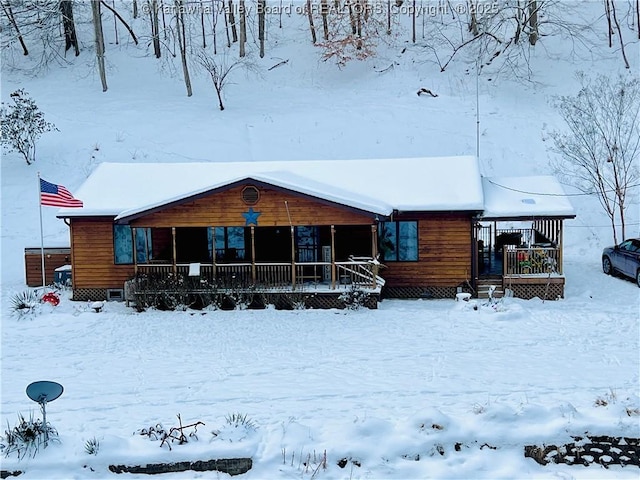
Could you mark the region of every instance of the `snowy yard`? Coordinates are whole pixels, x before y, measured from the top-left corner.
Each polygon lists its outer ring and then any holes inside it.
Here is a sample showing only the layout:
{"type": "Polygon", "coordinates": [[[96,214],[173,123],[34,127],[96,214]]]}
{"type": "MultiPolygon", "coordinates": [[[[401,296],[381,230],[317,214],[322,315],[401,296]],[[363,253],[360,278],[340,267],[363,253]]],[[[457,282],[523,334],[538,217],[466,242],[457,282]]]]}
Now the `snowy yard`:
{"type": "MultiPolygon", "coordinates": [[[[233,311],[139,312],[112,301],[98,314],[86,304],[64,300],[57,308],[44,304],[37,315],[23,319],[2,315],[2,421],[15,424],[17,413],[38,412],[38,406],[25,396],[26,385],[35,380],[54,380],[66,387],[62,397],[48,405],[48,419],[59,432],[61,444],[52,444],[33,459],[3,459],[3,469],[26,471],[23,478],[109,478],[108,465],[251,457],[254,465],[244,478],[310,478],[325,450],[328,468],[317,471],[316,478],[637,478],[638,467],[541,465],[523,457],[524,445],[565,444],[583,434],[639,437],[638,289],[632,282],[604,276],[594,264],[567,263],[568,278],[581,278],[580,286],[570,281],[566,300],[552,301],[507,299],[494,307],[451,300],[383,301],[378,310],[339,311],[233,311]],[[176,426],[178,413],[185,424],[201,421],[197,439],[170,449],[133,432],[156,425],[176,426]],[[225,416],[244,414],[257,429],[229,429],[225,416]],[[94,438],[101,445],[97,456],[87,455],[84,444],[94,438]],[[343,458],[355,460],[361,466],[337,466],[343,458]],[[310,468],[300,464],[309,457],[318,459],[310,468]]],[[[224,473],[167,474],[167,478],[220,478],[224,473]]],[[[147,478],[140,473],[129,478],[147,478]]]]}

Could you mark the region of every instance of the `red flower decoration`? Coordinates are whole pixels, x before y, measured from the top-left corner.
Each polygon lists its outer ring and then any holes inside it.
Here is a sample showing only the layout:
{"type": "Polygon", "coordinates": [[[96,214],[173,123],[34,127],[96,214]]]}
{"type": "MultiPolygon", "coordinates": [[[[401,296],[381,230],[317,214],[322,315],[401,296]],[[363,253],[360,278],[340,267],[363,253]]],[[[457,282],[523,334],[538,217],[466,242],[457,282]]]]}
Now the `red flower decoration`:
{"type": "Polygon", "coordinates": [[[58,295],[52,292],[49,292],[42,297],[42,302],[46,302],[49,303],[54,306],[57,306],[60,302],[58,295]]]}

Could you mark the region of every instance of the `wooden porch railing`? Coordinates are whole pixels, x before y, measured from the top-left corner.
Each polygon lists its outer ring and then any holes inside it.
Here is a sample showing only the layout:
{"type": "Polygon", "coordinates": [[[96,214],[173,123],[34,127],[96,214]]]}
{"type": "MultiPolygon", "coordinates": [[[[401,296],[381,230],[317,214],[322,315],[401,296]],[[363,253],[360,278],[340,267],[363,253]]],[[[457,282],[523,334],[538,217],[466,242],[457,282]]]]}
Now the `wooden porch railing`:
{"type": "Polygon", "coordinates": [[[562,274],[562,265],[560,259],[560,249],[556,248],[542,247],[530,247],[528,248],[505,248],[503,252],[504,266],[504,272],[508,275],[537,275],[562,274]]]}
{"type": "MultiPolygon", "coordinates": [[[[242,288],[254,285],[266,288],[295,288],[310,284],[321,285],[334,289],[348,285],[375,289],[384,286],[384,281],[378,274],[378,269],[382,266],[370,258],[358,257],[342,262],[316,262],[284,263],[272,262],[208,264],[200,264],[198,277],[210,285],[214,285],[220,288],[242,288]]],[[[166,279],[175,273],[178,277],[189,277],[190,264],[154,264],[137,264],[136,268],[138,273],[162,279],[166,279]]]]}

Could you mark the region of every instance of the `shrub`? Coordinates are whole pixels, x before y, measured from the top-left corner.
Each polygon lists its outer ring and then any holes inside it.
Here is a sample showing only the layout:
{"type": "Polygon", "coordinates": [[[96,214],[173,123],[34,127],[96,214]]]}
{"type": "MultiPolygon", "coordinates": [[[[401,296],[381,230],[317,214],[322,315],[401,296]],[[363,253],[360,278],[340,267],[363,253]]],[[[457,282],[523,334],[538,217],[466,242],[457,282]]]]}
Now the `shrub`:
{"type": "Polygon", "coordinates": [[[12,428],[8,423],[4,435],[1,439],[0,448],[7,457],[15,453],[20,460],[27,455],[34,458],[42,445],[46,445],[47,442],[59,442],[57,431],[48,423],[45,426],[40,419],[34,419],[33,414],[27,420],[22,414],[18,414],[18,424],[12,428]]]}
{"type": "Polygon", "coordinates": [[[9,151],[16,151],[22,155],[28,165],[32,164],[36,158],[36,142],[43,133],[58,129],[53,124],[45,121],[43,113],[38,108],[34,100],[23,89],[19,89],[9,95],[14,104],[8,106],[3,103],[0,109],[1,131],[0,143],[9,151]]]}
{"type": "Polygon", "coordinates": [[[85,452],[90,455],[97,455],[100,447],[100,444],[98,440],[94,437],[85,442],[85,452]]]}
{"type": "Polygon", "coordinates": [[[257,427],[253,421],[249,418],[247,414],[235,413],[225,416],[226,425],[220,429],[212,432],[213,436],[217,439],[232,442],[242,440],[254,433],[257,429],[257,427]]]}
{"type": "Polygon", "coordinates": [[[366,291],[356,286],[352,286],[351,289],[344,292],[340,295],[339,299],[345,304],[345,308],[352,310],[357,310],[361,308],[366,306],[369,300],[370,294],[366,291]]]}
{"type": "Polygon", "coordinates": [[[175,427],[171,427],[167,432],[161,424],[157,424],[146,429],[139,430],[135,433],[145,436],[147,436],[152,440],[161,440],[160,447],[167,446],[171,451],[172,449],[171,444],[176,442],[181,445],[189,442],[189,439],[198,439],[197,434],[197,428],[201,425],[205,425],[203,422],[199,421],[183,426],[180,414],[177,415],[179,425],[175,427]]]}
{"type": "Polygon", "coordinates": [[[10,308],[11,312],[20,316],[28,313],[32,313],[38,304],[39,302],[37,294],[34,290],[26,290],[16,294],[11,298],[10,303],[10,308]]]}

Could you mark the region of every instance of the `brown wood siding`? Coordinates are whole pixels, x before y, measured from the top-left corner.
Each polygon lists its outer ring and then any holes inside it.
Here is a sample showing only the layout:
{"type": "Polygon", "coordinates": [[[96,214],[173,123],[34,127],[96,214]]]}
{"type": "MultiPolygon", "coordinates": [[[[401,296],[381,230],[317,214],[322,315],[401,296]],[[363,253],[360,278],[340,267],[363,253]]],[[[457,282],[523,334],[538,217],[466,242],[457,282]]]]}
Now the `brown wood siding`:
{"type": "Polygon", "coordinates": [[[72,262],[73,268],[72,275],[73,289],[88,288],[123,288],[124,282],[135,274],[133,265],[114,265],[113,224],[112,219],[75,219],[71,220],[71,236],[73,257],[72,262]]]}
{"type": "MultiPolygon", "coordinates": [[[[45,279],[46,285],[51,285],[54,280],[54,273],[56,268],[66,265],[71,264],[71,257],[70,248],[48,248],[44,247],[45,263],[45,279]]],[[[42,252],[40,248],[27,248],[25,251],[25,273],[27,286],[34,287],[42,285],[42,252]]]]}
{"type": "MultiPolygon", "coordinates": [[[[346,225],[369,224],[373,223],[373,215],[361,214],[347,208],[331,205],[309,198],[292,194],[278,190],[260,187],[260,198],[257,204],[252,206],[254,211],[259,212],[258,226],[290,226],[289,214],[293,225],[346,225]]],[[[141,217],[131,222],[131,226],[160,227],[230,226],[245,226],[245,219],[241,214],[251,208],[243,202],[241,195],[242,189],[247,185],[241,185],[231,189],[141,217]]]]}
{"type": "Polygon", "coordinates": [[[409,220],[418,220],[418,240],[419,262],[388,262],[385,269],[381,270],[381,275],[386,281],[386,285],[390,287],[427,286],[457,286],[466,280],[471,281],[472,272],[471,237],[472,223],[470,217],[462,214],[422,214],[409,216],[399,216],[393,219],[398,221],[409,220]]]}

